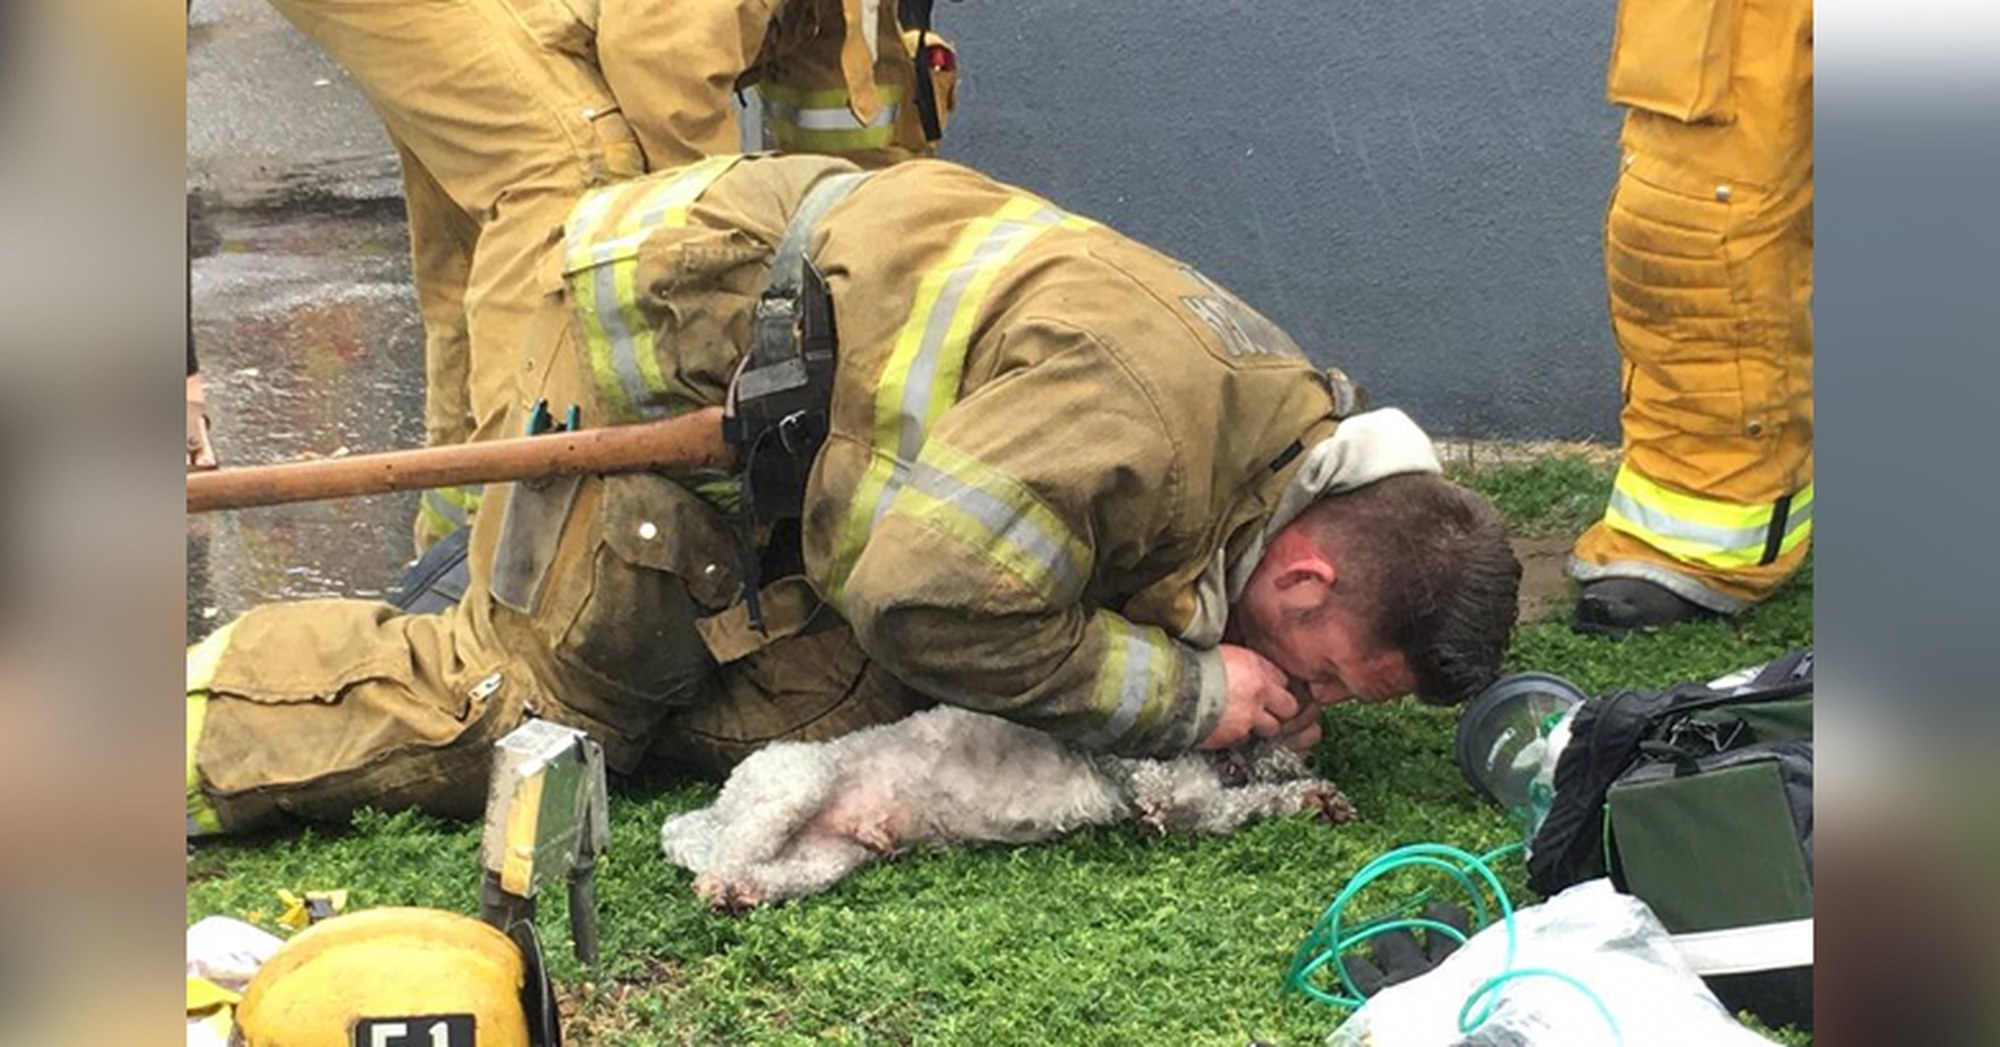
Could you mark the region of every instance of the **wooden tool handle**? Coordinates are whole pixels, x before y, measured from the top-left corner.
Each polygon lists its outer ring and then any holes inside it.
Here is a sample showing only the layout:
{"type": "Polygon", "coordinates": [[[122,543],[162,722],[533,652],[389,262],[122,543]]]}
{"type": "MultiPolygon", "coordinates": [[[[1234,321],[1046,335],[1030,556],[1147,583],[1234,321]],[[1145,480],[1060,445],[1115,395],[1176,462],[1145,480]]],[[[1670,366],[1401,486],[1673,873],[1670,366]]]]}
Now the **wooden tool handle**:
{"type": "Polygon", "coordinates": [[[187,510],[188,514],[308,501],[327,500],[404,490],[476,485],[569,475],[648,471],[672,472],[726,468],[733,458],[721,430],[722,407],[711,407],[674,418],[632,425],[545,434],[532,437],[192,473],[187,476],[187,510]]]}

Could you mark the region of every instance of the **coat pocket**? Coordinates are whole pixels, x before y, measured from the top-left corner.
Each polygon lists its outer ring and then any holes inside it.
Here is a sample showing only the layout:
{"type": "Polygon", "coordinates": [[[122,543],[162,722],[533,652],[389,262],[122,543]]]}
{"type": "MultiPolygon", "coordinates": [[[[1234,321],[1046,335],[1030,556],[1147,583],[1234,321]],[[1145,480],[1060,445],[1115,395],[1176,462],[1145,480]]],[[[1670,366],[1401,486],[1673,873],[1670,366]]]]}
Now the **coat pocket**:
{"type": "MultiPolygon", "coordinates": [[[[732,534],[713,509],[679,484],[653,474],[603,477],[595,522],[595,540],[572,547],[583,555],[564,565],[567,581],[551,583],[551,593],[536,618],[550,642],[552,656],[562,667],[587,679],[609,706],[679,704],[694,700],[715,665],[693,624],[698,617],[726,606],[736,595],[741,582],[732,534]]],[[[617,724],[616,709],[587,710],[617,724]]]]}
{"type": "Polygon", "coordinates": [[[404,638],[413,620],[388,604],[356,600],[326,600],[254,609],[232,625],[225,651],[199,688],[262,705],[337,704],[345,691],[366,681],[379,681],[432,697],[439,711],[461,721],[469,714],[474,698],[463,688],[417,687],[412,650],[419,637],[404,638]]]}
{"type": "Polygon", "coordinates": [[[1607,79],[1607,94],[1611,102],[1665,115],[1684,122],[1728,122],[1734,117],[1731,86],[1743,0],[1624,0],[1620,3],[1607,79]]]}

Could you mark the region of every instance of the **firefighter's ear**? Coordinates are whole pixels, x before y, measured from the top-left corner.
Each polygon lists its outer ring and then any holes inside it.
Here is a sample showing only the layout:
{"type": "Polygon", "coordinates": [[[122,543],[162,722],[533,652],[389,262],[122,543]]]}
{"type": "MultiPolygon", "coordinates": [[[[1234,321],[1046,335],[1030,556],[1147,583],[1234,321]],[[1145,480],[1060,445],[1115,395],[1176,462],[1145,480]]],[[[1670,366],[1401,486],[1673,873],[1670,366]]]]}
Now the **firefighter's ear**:
{"type": "Polygon", "coordinates": [[[1316,549],[1301,551],[1281,562],[1272,583],[1281,607],[1290,612],[1310,612],[1323,607],[1332,597],[1332,589],[1337,577],[1337,569],[1330,559],[1316,549]]]}
{"type": "Polygon", "coordinates": [[[1266,579],[1271,593],[1280,609],[1293,613],[1317,610],[1329,600],[1338,571],[1330,555],[1295,522],[1272,535],[1256,573],[1266,579]]]}

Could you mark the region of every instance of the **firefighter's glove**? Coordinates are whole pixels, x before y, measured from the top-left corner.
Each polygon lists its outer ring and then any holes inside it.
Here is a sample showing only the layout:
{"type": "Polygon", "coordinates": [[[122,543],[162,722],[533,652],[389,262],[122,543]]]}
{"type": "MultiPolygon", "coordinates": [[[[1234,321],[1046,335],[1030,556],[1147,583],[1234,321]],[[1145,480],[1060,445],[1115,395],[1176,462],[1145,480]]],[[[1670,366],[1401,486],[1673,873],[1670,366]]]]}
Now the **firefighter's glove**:
{"type": "MultiPolygon", "coordinates": [[[[1445,933],[1430,929],[1405,929],[1386,932],[1371,938],[1341,958],[1347,972],[1362,996],[1371,997],[1381,990],[1427,973],[1458,949],[1461,943],[1445,933]]],[[[1452,926],[1470,937],[1470,919],[1464,907],[1444,902],[1434,902],[1420,912],[1420,918],[1452,926]]],[[[1355,930],[1366,930],[1366,925],[1355,930]]]]}

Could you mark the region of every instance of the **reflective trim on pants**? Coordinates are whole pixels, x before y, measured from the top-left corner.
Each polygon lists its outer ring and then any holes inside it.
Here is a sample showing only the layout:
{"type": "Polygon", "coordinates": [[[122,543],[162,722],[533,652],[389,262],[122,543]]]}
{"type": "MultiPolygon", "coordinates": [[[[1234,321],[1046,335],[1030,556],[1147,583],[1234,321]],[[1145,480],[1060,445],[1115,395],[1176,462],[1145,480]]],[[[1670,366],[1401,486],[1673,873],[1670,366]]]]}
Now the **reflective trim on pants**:
{"type": "Polygon", "coordinates": [[[220,818],[201,786],[196,756],[206,718],[208,699],[206,690],[236,623],[231,622],[188,650],[186,666],[186,743],[185,758],[186,798],[186,832],[189,837],[218,834],[223,831],[220,818]]]}
{"type": "Polygon", "coordinates": [[[1648,479],[1627,463],[1621,466],[1603,518],[1607,527],[1630,535],[1681,561],[1724,570],[1772,562],[1810,539],[1814,490],[1811,484],[1773,504],[1741,505],[1671,490],[1648,479]]]}
{"type": "Polygon", "coordinates": [[[854,115],[849,94],[845,89],[803,90],[775,84],[759,85],[768,125],[781,150],[793,152],[843,152],[886,148],[892,144],[901,101],[901,85],[877,83],[877,95],[883,104],[871,119],[864,121],[854,115]]]}

